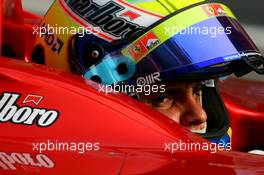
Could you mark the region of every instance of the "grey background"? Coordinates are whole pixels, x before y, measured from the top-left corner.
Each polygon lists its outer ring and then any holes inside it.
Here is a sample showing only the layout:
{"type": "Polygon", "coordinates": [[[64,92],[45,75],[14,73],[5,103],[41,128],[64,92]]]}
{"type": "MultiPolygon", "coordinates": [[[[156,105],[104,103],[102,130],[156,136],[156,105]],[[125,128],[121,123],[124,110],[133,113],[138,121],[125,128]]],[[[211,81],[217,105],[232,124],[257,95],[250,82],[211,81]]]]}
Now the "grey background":
{"type": "MultiPolygon", "coordinates": [[[[242,24],[251,37],[262,52],[264,55],[264,1],[262,0],[250,0],[252,1],[244,0],[237,1],[235,0],[220,0],[216,1],[210,0],[207,2],[221,2],[229,6],[239,20],[242,24]]],[[[50,6],[52,4],[53,0],[22,0],[23,6],[24,8],[36,13],[43,15],[44,15],[50,6]]],[[[263,75],[261,76],[254,73],[252,73],[248,75],[243,77],[244,78],[255,79],[264,81],[264,77],[263,75]]]]}

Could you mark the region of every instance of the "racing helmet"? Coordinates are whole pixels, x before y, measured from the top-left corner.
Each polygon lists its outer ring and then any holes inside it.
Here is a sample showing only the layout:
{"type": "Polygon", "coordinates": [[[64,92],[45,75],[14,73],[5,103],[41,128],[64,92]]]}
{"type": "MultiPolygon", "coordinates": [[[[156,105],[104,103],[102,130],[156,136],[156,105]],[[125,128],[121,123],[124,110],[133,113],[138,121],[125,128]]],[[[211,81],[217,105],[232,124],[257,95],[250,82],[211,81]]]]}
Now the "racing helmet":
{"type": "Polygon", "coordinates": [[[252,71],[263,74],[263,56],[228,7],[219,3],[206,3],[201,0],[188,0],[184,1],[166,0],[159,1],[153,0],[117,0],[113,1],[105,0],[56,0],[45,16],[41,26],[42,32],[36,36],[36,43],[31,62],[43,63],[67,71],[82,75],[86,79],[95,81],[99,83],[111,85],[118,83],[130,85],[148,85],[156,83],[166,83],[178,81],[205,81],[203,89],[203,107],[207,114],[207,131],[202,136],[216,143],[223,142],[230,142],[231,133],[228,116],[215,82],[217,78],[233,74],[241,76],[252,71]]]}

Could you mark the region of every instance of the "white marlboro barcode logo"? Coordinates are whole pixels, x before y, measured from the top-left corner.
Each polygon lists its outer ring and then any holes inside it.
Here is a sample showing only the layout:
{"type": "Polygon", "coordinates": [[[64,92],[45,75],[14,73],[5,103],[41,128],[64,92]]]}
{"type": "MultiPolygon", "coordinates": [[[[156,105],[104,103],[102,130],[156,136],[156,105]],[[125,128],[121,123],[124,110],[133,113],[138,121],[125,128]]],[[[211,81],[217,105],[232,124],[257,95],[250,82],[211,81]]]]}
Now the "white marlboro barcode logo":
{"type": "MultiPolygon", "coordinates": [[[[2,97],[0,99],[0,123],[11,122],[17,124],[31,125],[35,124],[41,127],[46,127],[52,125],[57,119],[59,115],[59,112],[55,110],[48,110],[44,108],[34,108],[29,106],[21,107],[18,106],[17,102],[20,97],[20,95],[15,93],[4,93],[2,97]]],[[[32,99],[28,100],[37,103],[41,101],[34,101],[38,99],[37,98],[36,99],[32,99]]]]}

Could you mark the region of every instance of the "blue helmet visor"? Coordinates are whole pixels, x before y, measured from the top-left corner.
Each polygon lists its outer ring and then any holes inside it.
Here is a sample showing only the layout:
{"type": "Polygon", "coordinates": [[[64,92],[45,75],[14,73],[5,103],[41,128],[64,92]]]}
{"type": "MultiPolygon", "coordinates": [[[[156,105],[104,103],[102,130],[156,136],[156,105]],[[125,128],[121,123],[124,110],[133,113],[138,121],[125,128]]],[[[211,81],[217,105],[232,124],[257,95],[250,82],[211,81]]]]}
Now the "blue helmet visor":
{"type": "Polygon", "coordinates": [[[194,78],[208,79],[214,77],[218,77],[225,74],[235,73],[239,74],[240,70],[247,69],[247,64],[244,64],[247,59],[248,63],[252,61],[256,63],[256,67],[263,64],[263,58],[258,49],[247,34],[236,20],[228,17],[222,16],[223,17],[212,18],[189,27],[175,34],[169,39],[146,56],[136,64],[136,71],[135,76],[141,77],[158,71],[166,79],[196,79],[194,78]]]}

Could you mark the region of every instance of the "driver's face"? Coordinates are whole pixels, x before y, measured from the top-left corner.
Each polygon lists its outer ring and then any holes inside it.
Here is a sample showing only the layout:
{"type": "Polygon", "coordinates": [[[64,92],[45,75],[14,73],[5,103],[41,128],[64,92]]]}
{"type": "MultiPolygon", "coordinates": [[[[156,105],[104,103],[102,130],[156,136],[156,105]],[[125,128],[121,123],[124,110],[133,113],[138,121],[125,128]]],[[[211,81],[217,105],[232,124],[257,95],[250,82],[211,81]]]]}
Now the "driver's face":
{"type": "Polygon", "coordinates": [[[205,129],[206,119],[207,121],[207,116],[202,106],[202,83],[175,83],[166,85],[166,93],[154,94],[154,93],[148,96],[139,93],[140,100],[144,103],[154,108],[167,116],[177,122],[191,130],[197,130],[197,131],[205,129]]]}

